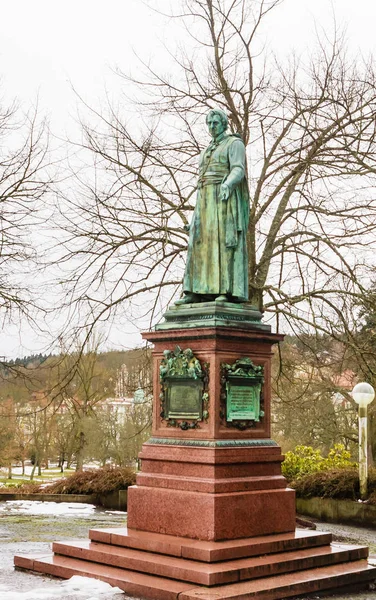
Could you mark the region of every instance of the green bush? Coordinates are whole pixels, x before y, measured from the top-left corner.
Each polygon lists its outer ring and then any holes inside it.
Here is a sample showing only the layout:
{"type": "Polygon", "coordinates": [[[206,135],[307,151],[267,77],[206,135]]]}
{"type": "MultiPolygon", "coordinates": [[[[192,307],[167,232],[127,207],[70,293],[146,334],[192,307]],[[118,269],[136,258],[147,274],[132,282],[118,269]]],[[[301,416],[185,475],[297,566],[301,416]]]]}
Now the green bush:
{"type": "Polygon", "coordinates": [[[290,481],[311,473],[319,471],[321,464],[324,459],[321,455],[319,450],[315,450],[311,447],[300,445],[295,448],[294,452],[290,451],[286,453],[284,461],[282,464],[282,474],[290,481]]]}
{"type": "Polygon", "coordinates": [[[28,482],[8,483],[0,488],[0,494],[19,493],[25,493],[23,494],[32,493],[39,493],[40,483],[33,482],[27,481],[28,482]]]}
{"type": "Polygon", "coordinates": [[[324,459],[319,450],[315,450],[311,447],[307,446],[297,446],[293,452],[287,452],[282,467],[282,472],[289,482],[297,480],[302,477],[323,471],[338,469],[349,469],[353,468],[357,465],[349,459],[352,457],[342,444],[335,444],[329,452],[328,457],[324,459]]]}
{"type": "Polygon", "coordinates": [[[346,450],[343,444],[335,444],[329,452],[328,457],[324,461],[325,465],[325,469],[344,469],[353,468],[357,467],[357,463],[351,461],[351,456],[350,452],[346,450]]]}

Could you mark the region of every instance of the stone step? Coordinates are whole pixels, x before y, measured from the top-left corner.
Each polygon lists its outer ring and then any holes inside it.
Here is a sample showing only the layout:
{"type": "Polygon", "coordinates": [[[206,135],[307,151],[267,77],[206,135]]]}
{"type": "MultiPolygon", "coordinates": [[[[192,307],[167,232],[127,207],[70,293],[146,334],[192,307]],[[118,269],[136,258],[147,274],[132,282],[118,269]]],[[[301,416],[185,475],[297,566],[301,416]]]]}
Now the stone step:
{"type": "Polygon", "coordinates": [[[147,574],[209,586],[219,585],[287,573],[300,570],[304,570],[367,558],[368,554],[368,547],[350,545],[336,545],[285,552],[271,555],[231,560],[209,564],[187,559],[175,557],[94,542],[84,541],[75,542],[55,542],[52,549],[57,554],[141,572],[147,574]]]}
{"type": "Polygon", "coordinates": [[[176,475],[167,477],[165,473],[146,473],[142,472],[137,475],[137,485],[144,486],[194,491],[201,492],[220,493],[242,491],[247,490],[278,489],[282,489],[286,488],[286,480],[282,475],[264,476],[251,476],[219,478],[205,478],[181,476],[176,475]]]}
{"type": "Polygon", "coordinates": [[[76,575],[98,579],[120,588],[129,595],[138,598],[145,598],[153,600],[178,600],[180,593],[192,590],[195,586],[191,584],[144,574],[132,571],[68,557],[50,554],[46,555],[37,554],[33,555],[16,555],[14,564],[18,568],[25,569],[61,578],[68,579],[76,575]]]}
{"type": "Polygon", "coordinates": [[[305,571],[301,571],[293,573],[233,584],[226,585],[213,588],[198,588],[183,592],[179,597],[180,600],[280,600],[291,597],[329,591],[335,592],[339,589],[348,586],[357,587],[361,589],[366,587],[367,583],[374,581],[376,577],[376,568],[369,566],[365,560],[347,563],[305,571]]]}
{"type": "Polygon", "coordinates": [[[103,529],[91,529],[88,536],[93,541],[169,555],[210,563],[233,559],[255,556],[328,545],[332,540],[332,533],[320,532],[297,529],[293,532],[216,542],[196,540],[192,539],[124,528],[115,527],[103,529]]]}
{"type": "Polygon", "coordinates": [[[18,555],[15,559],[16,567],[64,578],[69,578],[78,575],[96,578],[118,587],[129,595],[156,600],[226,600],[278,600],[298,595],[328,590],[335,590],[346,585],[363,584],[376,579],[376,568],[368,565],[366,560],[362,560],[323,567],[249,581],[245,581],[208,588],[189,583],[146,574],[60,555],[40,555],[28,556],[18,555]]]}

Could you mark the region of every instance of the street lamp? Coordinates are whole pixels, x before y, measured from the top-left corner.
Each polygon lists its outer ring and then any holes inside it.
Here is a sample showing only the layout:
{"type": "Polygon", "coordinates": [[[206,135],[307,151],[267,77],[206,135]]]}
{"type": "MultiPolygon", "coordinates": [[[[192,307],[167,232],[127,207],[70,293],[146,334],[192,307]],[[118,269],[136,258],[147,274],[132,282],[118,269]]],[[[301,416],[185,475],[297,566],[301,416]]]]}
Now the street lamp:
{"type": "Polygon", "coordinates": [[[358,405],[359,425],[359,469],[360,491],[361,499],[366,499],[367,495],[368,461],[367,463],[367,406],[373,401],[375,394],[375,390],[370,384],[364,382],[356,384],[351,394],[354,400],[358,405]]]}

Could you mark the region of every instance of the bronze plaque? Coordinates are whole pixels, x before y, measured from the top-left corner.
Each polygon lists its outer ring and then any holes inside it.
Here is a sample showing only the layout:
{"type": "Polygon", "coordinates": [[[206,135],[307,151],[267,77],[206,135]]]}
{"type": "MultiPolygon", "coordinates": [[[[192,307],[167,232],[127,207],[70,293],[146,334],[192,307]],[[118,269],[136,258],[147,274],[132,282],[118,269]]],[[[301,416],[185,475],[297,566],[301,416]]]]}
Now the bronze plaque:
{"type": "Polygon", "coordinates": [[[166,410],[166,419],[202,419],[202,402],[203,384],[202,380],[189,378],[166,378],[167,395],[166,410]]]}
{"type": "Polygon", "coordinates": [[[236,383],[228,382],[227,387],[227,421],[240,420],[250,420],[259,421],[260,417],[260,385],[236,385],[236,383]]]}

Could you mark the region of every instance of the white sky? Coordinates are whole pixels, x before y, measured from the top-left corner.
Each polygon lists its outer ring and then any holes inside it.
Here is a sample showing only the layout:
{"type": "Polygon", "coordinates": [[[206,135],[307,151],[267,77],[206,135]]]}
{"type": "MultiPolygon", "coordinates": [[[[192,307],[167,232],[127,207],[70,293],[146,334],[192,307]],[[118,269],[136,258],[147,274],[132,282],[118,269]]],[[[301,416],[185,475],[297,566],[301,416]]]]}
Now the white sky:
{"type": "MultiPolygon", "coordinates": [[[[61,129],[67,124],[70,113],[74,112],[75,100],[70,87],[70,81],[84,97],[91,99],[103,96],[105,82],[111,80],[110,67],[118,65],[124,70],[136,64],[135,52],[156,57],[160,53],[162,42],[173,43],[176,36],[176,21],[170,21],[158,15],[139,0],[66,0],[62,2],[47,0],[2,0],[0,27],[0,73],[8,98],[19,97],[26,107],[39,95],[42,106],[50,110],[54,121],[61,129]]],[[[348,38],[354,47],[359,47],[366,53],[375,49],[376,2],[372,0],[287,0],[272,12],[268,18],[266,36],[277,53],[285,54],[290,48],[303,49],[311,44],[315,35],[315,24],[330,30],[334,12],[339,26],[347,25],[348,38]]],[[[171,0],[158,0],[154,3],[168,10],[171,0]]]]}
{"type": "MultiPolygon", "coordinates": [[[[74,127],[72,116],[76,114],[76,100],[71,88],[71,83],[83,97],[92,103],[104,96],[105,87],[114,94],[114,78],[109,68],[117,65],[125,71],[136,64],[135,52],[156,59],[162,55],[162,41],[172,46],[177,35],[178,24],[157,15],[140,0],[63,0],[0,0],[0,74],[6,99],[18,98],[26,110],[39,94],[39,107],[50,115],[53,131],[60,135],[74,127]]],[[[332,30],[334,13],[338,27],[347,26],[347,37],[352,51],[360,50],[365,55],[375,51],[376,0],[286,0],[281,6],[271,13],[265,32],[265,40],[280,57],[295,48],[299,53],[314,43],[315,28],[332,30]]],[[[0,354],[14,357],[41,350],[42,346],[25,330],[22,334],[13,329],[0,335],[0,354]]],[[[134,332],[126,345],[131,347],[141,341],[134,332]]],[[[155,4],[168,10],[171,0],[156,0],[155,4]]]]}

